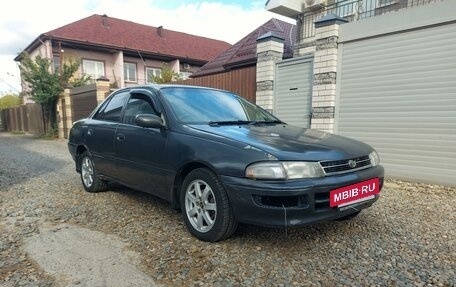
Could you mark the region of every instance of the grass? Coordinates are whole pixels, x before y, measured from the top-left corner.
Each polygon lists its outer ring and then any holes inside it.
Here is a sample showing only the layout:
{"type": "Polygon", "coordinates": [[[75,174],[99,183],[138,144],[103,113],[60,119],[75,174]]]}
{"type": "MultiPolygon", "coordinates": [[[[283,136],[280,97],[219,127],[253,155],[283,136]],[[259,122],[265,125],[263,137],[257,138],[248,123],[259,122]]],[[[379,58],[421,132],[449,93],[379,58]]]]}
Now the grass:
{"type": "MultiPolygon", "coordinates": [[[[58,135],[57,130],[53,129],[43,134],[34,135],[33,137],[34,139],[53,140],[58,139],[58,135]]],[[[23,131],[19,131],[15,130],[17,131],[9,131],[10,134],[15,135],[27,135],[27,133],[23,131]]]]}
{"type": "Polygon", "coordinates": [[[51,129],[51,130],[43,134],[37,136],[36,138],[38,139],[49,140],[53,140],[58,139],[58,133],[57,129],[51,129]]]}
{"type": "Polygon", "coordinates": [[[14,135],[25,135],[26,133],[22,131],[11,131],[10,133],[14,135]]]}

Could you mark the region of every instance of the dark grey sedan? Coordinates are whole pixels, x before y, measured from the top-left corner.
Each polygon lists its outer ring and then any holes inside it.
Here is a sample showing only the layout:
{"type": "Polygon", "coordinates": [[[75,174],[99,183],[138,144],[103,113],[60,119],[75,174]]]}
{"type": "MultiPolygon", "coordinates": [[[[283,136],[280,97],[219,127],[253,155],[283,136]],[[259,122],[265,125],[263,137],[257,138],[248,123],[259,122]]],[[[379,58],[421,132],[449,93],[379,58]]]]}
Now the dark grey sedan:
{"type": "Polygon", "coordinates": [[[98,192],[106,189],[109,181],[117,182],[134,189],[153,194],[170,202],[174,208],[181,208],[186,226],[191,234],[202,240],[214,242],[228,238],[236,229],[238,222],[277,227],[299,226],[322,221],[352,218],[377,200],[383,184],[384,169],[379,164],[379,157],[373,148],[364,143],[344,137],[309,129],[300,128],[288,125],[259,107],[232,93],[208,88],[171,85],[150,85],[118,90],[112,94],[86,119],[77,121],[71,129],[68,145],[85,189],[89,192],[98,192]]]}

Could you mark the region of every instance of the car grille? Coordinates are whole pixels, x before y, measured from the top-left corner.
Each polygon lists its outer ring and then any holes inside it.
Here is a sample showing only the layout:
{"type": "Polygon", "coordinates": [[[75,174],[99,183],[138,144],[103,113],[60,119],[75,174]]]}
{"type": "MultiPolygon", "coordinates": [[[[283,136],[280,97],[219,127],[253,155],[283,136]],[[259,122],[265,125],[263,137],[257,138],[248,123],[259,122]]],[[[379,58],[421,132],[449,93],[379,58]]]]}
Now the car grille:
{"type": "Polygon", "coordinates": [[[333,161],[326,161],[320,162],[320,164],[324,170],[326,175],[332,175],[337,174],[346,173],[367,168],[371,166],[371,162],[369,156],[368,155],[364,156],[350,159],[333,161]]]}

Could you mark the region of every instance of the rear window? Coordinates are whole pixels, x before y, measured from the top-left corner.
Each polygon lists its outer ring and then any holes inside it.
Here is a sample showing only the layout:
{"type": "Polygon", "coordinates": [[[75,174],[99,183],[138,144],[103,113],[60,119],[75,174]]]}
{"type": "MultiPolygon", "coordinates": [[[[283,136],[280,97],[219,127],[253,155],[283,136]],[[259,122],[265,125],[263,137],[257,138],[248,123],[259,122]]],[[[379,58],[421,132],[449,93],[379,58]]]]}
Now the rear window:
{"type": "Polygon", "coordinates": [[[129,92],[123,92],[125,93],[120,93],[115,95],[110,99],[108,104],[97,113],[94,118],[98,120],[112,121],[116,122],[120,122],[121,120],[121,115],[122,109],[125,104],[125,103],[129,96],[129,92]]]}

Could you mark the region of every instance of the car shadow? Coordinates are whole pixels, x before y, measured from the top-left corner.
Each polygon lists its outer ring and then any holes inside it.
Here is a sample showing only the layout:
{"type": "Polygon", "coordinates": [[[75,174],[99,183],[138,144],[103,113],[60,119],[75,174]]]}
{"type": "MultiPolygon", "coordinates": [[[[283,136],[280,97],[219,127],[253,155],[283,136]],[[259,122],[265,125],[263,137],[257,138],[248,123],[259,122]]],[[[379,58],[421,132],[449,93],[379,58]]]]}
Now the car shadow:
{"type": "MultiPolygon", "coordinates": [[[[236,243],[240,243],[254,246],[261,242],[272,246],[280,244],[284,242],[296,243],[304,240],[309,243],[313,243],[324,242],[326,239],[331,240],[339,236],[356,232],[361,236],[365,233],[369,232],[362,227],[366,224],[372,224],[369,214],[365,214],[361,213],[358,217],[345,221],[332,221],[316,223],[298,227],[278,228],[263,226],[258,226],[240,223],[235,233],[226,242],[227,244],[236,243]]],[[[153,195],[139,191],[134,190],[116,183],[109,183],[109,192],[113,192],[120,196],[128,198],[128,201],[137,205],[139,209],[153,207],[154,211],[160,213],[159,216],[167,217],[166,220],[171,222],[180,226],[183,224],[181,211],[172,209],[170,203],[153,195]]],[[[169,234],[170,238],[175,236],[175,229],[169,234]]],[[[184,227],[184,232],[187,232],[184,227]]]]}

